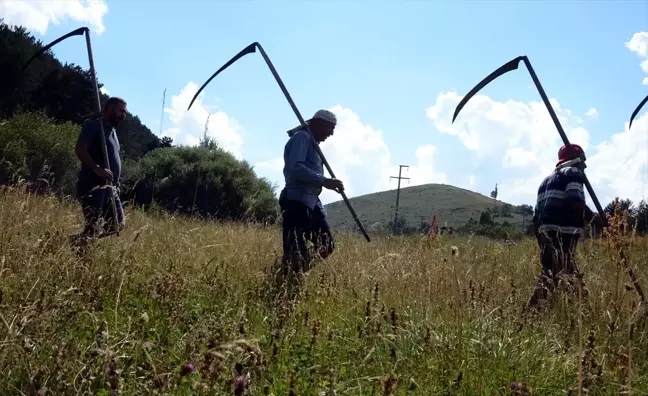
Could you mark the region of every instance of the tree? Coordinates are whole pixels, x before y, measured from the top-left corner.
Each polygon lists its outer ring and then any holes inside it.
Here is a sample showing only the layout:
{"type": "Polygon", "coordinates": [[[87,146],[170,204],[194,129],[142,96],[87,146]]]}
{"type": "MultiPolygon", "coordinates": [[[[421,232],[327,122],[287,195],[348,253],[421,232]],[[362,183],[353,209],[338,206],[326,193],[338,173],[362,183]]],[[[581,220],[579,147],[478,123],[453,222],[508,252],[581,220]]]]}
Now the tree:
{"type": "Polygon", "coordinates": [[[490,193],[491,199],[492,197],[495,201],[497,198],[498,192],[497,183],[495,187],[495,189],[490,193]]]}
{"type": "Polygon", "coordinates": [[[533,206],[525,204],[524,204],[517,206],[517,211],[523,216],[532,216],[534,211],[534,210],[533,206]]]}
{"type": "Polygon", "coordinates": [[[403,215],[399,215],[397,218],[395,224],[393,220],[388,223],[388,229],[393,230],[394,235],[403,235],[407,234],[409,230],[408,227],[407,223],[403,215]]]}
{"type": "MultiPolygon", "coordinates": [[[[94,89],[89,71],[77,65],[67,63],[63,64],[53,56],[51,51],[47,51],[33,61],[23,74],[22,67],[25,61],[45,45],[30,35],[24,27],[10,27],[0,18],[0,73],[2,80],[0,87],[0,119],[7,119],[20,112],[42,112],[54,122],[59,123],[71,122],[77,125],[79,131],[84,117],[96,110],[94,89]]],[[[135,159],[143,157],[149,150],[159,147],[160,139],[141,123],[139,118],[127,112],[126,118],[116,129],[125,157],[135,159]]],[[[108,95],[100,94],[102,107],[108,99],[108,95]]]]}
{"type": "Polygon", "coordinates": [[[636,228],[637,232],[643,235],[648,232],[648,202],[642,200],[637,206],[635,213],[635,220],[636,228]]]}
{"type": "Polygon", "coordinates": [[[512,213],[513,207],[511,204],[505,203],[504,203],[501,208],[501,215],[504,217],[512,217],[512,213]]]}
{"type": "Polygon", "coordinates": [[[160,207],[169,211],[208,218],[241,221],[276,221],[278,213],[277,202],[274,192],[274,187],[266,178],[258,178],[249,164],[245,161],[239,161],[230,153],[220,148],[212,149],[204,147],[171,147],[155,149],[139,161],[129,163],[125,168],[123,182],[125,196],[139,206],[146,208],[154,202],[160,207]]]}
{"type": "Polygon", "coordinates": [[[494,222],[492,218],[491,212],[489,209],[485,209],[487,210],[481,212],[479,220],[479,225],[493,226],[494,222]]]}
{"type": "Polygon", "coordinates": [[[626,212],[627,210],[629,216],[635,215],[634,214],[635,209],[632,200],[628,199],[620,199],[617,197],[605,207],[604,212],[610,216],[614,216],[617,208],[622,212],[626,212]]]}

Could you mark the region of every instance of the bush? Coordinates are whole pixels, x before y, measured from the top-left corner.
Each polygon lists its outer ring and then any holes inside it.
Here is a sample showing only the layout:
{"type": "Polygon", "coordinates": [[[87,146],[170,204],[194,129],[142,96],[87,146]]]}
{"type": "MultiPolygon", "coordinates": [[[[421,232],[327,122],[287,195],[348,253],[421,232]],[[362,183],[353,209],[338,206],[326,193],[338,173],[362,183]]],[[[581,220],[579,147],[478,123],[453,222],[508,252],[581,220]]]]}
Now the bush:
{"type": "Polygon", "coordinates": [[[33,189],[40,191],[47,190],[67,194],[73,194],[75,190],[75,182],[78,169],[78,161],[74,153],[74,146],[80,129],[78,125],[68,122],[58,124],[40,112],[19,113],[10,119],[0,122],[0,184],[11,184],[21,179],[29,181],[33,189]]]}
{"type": "Polygon", "coordinates": [[[154,202],[166,210],[189,215],[227,220],[262,221],[275,222],[278,214],[278,207],[273,185],[266,178],[258,178],[249,164],[245,161],[238,161],[232,154],[218,147],[202,146],[198,147],[174,147],[158,148],[152,151],[139,161],[125,161],[122,182],[122,191],[127,199],[131,200],[134,204],[147,208],[154,202]]]}

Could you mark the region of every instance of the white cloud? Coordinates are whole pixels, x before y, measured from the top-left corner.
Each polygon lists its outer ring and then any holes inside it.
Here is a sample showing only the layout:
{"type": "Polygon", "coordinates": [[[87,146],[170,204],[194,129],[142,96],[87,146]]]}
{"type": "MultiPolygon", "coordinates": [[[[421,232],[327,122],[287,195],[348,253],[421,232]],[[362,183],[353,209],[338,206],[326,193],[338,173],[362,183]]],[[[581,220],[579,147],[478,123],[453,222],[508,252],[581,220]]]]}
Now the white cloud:
{"type": "MultiPolygon", "coordinates": [[[[351,197],[395,188],[394,182],[390,183],[390,176],[398,176],[398,164],[393,162],[391,153],[384,140],[382,131],[360,121],[360,117],[350,109],[338,105],[329,109],[337,115],[338,123],[334,135],[323,142],[320,146],[336,177],[344,182],[347,197],[351,197]]],[[[409,186],[435,182],[440,183],[447,183],[447,177],[444,173],[436,171],[435,162],[436,147],[432,145],[424,145],[417,148],[415,153],[416,163],[410,165],[409,169],[403,171],[402,177],[410,177],[409,186]]],[[[278,184],[282,188],[284,183],[281,171],[283,167],[283,157],[275,157],[269,160],[258,162],[256,168],[259,174],[267,177],[278,184]]],[[[325,189],[320,197],[324,204],[342,199],[337,193],[325,189]]],[[[326,168],[325,175],[329,176],[326,168]]]]}
{"type": "Polygon", "coordinates": [[[42,35],[46,33],[50,23],[57,25],[66,19],[71,19],[77,22],[88,23],[90,29],[100,36],[105,30],[103,23],[103,18],[108,11],[108,7],[105,1],[100,0],[0,0],[0,14],[7,24],[12,25],[19,25],[38,32],[42,35]]]}
{"type": "Polygon", "coordinates": [[[100,91],[104,94],[109,96],[110,95],[110,91],[109,90],[104,87],[106,86],[102,86],[100,89],[100,91]]]}
{"type": "Polygon", "coordinates": [[[632,128],[628,129],[628,122],[624,123],[624,131],[615,133],[608,139],[594,146],[594,152],[588,155],[588,167],[586,171],[596,193],[602,195],[598,198],[604,206],[617,196],[621,198],[629,198],[637,202],[648,195],[648,112],[634,120],[632,128]]]}
{"type": "Polygon", "coordinates": [[[597,109],[595,108],[590,108],[585,114],[586,116],[596,118],[598,115],[599,114],[597,109]]]}
{"type": "Polygon", "coordinates": [[[242,129],[238,122],[222,111],[212,112],[214,106],[203,104],[203,93],[197,97],[189,111],[186,110],[193,96],[198,90],[196,83],[190,82],[182,88],[179,94],[172,96],[171,105],[163,110],[169,115],[170,126],[163,131],[162,135],[172,137],[174,144],[191,145],[197,145],[204,135],[206,122],[209,116],[208,135],[218,141],[222,148],[230,152],[238,159],[242,158],[241,148],[243,143],[240,133],[242,129]]]}
{"type": "MultiPolygon", "coordinates": [[[[454,136],[469,150],[494,167],[502,167],[505,176],[510,174],[499,183],[499,199],[515,204],[531,204],[535,201],[538,184],[551,172],[557,160],[557,151],[563,143],[543,103],[508,101],[504,103],[495,101],[486,96],[476,95],[464,108],[453,125],[451,121],[455,107],[462,98],[452,91],[439,94],[434,105],[425,110],[439,132],[454,136]]],[[[627,123],[623,132],[616,133],[607,140],[590,148],[590,137],[588,131],[580,126],[581,120],[571,115],[571,111],[562,108],[555,98],[552,104],[570,141],[583,147],[586,151],[588,159],[586,172],[603,206],[616,196],[640,200],[648,191],[645,185],[648,160],[648,114],[637,119],[631,131],[627,131],[627,123]]]]}
{"type": "MultiPolygon", "coordinates": [[[[641,69],[648,75],[648,31],[636,32],[629,41],[625,43],[625,47],[636,54],[644,60],[640,64],[641,69]]],[[[645,77],[642,82],[644,85],[648,85],[648,77],[645,77]]]]}

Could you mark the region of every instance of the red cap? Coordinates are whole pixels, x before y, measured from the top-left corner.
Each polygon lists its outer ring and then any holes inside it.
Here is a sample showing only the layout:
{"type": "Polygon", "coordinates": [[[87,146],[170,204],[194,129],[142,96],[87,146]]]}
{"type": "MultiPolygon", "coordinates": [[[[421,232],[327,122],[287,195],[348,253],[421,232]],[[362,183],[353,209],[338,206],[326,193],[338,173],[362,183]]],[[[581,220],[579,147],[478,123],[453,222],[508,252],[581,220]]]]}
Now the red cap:
{"type": "MultiPolygon", "coordinates": [[[[570,151],[565,144],[559,149],[558,154],[558,161],[557,165],[561,165],[560,164],[570,160],[575,159],[573,158],[570,151]]],[[[584,155],[584,151],[579,145],[575,144],[571,144],[571,146],[575,152],[577,156],[584,155]]]]}

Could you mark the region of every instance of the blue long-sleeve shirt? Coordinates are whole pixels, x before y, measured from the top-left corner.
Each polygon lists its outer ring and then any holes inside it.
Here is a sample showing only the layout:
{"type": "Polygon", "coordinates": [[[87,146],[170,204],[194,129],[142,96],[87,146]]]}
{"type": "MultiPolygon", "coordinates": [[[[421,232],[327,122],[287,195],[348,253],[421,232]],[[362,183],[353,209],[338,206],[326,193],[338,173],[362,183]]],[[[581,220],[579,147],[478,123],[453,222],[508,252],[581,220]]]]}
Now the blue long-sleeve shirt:
{"type": "Polygon", "coordinates": [[[284,153],[284,167],[283,171],[285,180],[285,191],[287,199],[300,201],[311,209],[321,205],[319,198],[325,179],[322,160],[319,156],[315,147],[317,143],[309,131],[302,129],[294,134],[288,141],[285,146],[284,153]]]}

